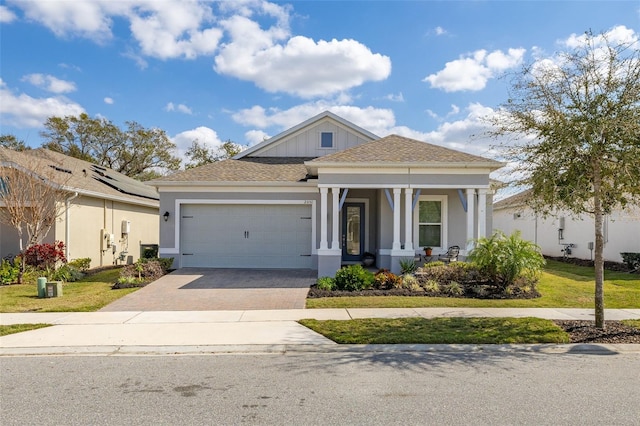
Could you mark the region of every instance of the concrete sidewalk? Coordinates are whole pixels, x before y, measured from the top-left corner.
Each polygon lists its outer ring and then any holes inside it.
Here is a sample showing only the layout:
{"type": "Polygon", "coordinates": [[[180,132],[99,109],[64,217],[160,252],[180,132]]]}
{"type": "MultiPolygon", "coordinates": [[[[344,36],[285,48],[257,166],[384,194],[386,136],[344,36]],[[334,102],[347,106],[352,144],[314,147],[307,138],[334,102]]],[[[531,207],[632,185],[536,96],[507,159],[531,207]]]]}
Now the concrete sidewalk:
{"type": "MultiPolygon", "coordinates": [[[[516,309],[506,308],[403,308],[399,309],[313,309],[226,311],[101,312],[41,313],[0,314],[0,324],[48,323],[56,326],[0,337],[0,355],[77,354],[137,354],[255,352],[283,352],[295,350],[345,350],[345,345],[339,345],[295,322],[304,318],[345,320],[357,318],[442,317],[536,317],[550,319],[593,320],[593,309],[563,309],[541,308],[516,309]]],[[[640,309],[607,309],[605,315],[606,320],[640,319],[640,309]]],[[[603,347],[608,351],[640,351],[640,345],[580,345],[590,350],[603,347]]],[[[389,350],[414,349],[419,345],[383,345],[389,350]]],[[[559,347],[572,347],[576,345],[541,345],[557,352],[559,347]]],[[[426,349],[443,346],[452,351],[452,345],[428,345],[426,349]]],[[[520,345],[529,349],[533,345],[520,345]]]]}

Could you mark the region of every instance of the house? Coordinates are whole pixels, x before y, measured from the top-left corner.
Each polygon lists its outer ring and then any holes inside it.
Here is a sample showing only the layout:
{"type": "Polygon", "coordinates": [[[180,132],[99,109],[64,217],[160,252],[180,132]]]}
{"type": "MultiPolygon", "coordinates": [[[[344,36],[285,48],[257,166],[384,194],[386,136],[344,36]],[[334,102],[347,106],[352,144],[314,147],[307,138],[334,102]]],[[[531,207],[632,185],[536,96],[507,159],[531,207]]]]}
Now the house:
{"type": "MultiPolygon", "coordinates": [[[[558,211],[546,218],[536,213],[526,205],[526,200],[529,196],[530,189],[496,202],[493,207],[493,216],[494,228],[500,230],[509,235],[515,231],[520,231],[523,238],[537,244],[545,255],[557,257],[565,255],[571,257],[592,260],[595,237],[595,227],[593,217],[585,214],[577,216],[565,211],[558,211]]],[[[605,215],[604,228],[604,248],[603,255],[606,261],[623,262],[620,252],[640,252],[640,206],[636,206],[626,210],[618,210],[609,215],[605,215]]]]}
{"type": "MultiPolygon", "coordinates": [[[[44,239],[44,243],[65,242],[67,259],[91,258],[91,267],[131,262],[140,258],[141,244],[158,245],[159,197],[154,188],[109,169],[82,160],[44,149],[30,150],[19,152],[0,146],[0,178],[3,170],[10,168],[19,170],[41,180],[46,184],[61,187],[66,195],[58,201],[60,214],[44,239]]],[[[20,244],[16,228],[1,222],[0,227],[0,258],[20,253],[20,244]]],[[[11,191],[11,179],[1,179],[3,187],[11,191]]],[[[0,209],[6,207],[0,196],[0,209]]]]}
{"type": "Polygon", "coordinates": [[[376,266],[398,272],[400,259],[412,258],[426,246],[432,246],[435,253],[445,252],[450,245],[466,246],[468,241],[491,232],[491,196],[489,174],[503,165],[499,162],[396,135],[381,138],[330,112],[324,112],[246,150],[231,159],[180,172],[151,182],[159,191],[161,212],[166,220],[160,222],[160,257],[175,257],[174,267],[316,268],[319,276],[332,276],[343,264],[360,262],[365,252],[376,254],[376,266]]]}

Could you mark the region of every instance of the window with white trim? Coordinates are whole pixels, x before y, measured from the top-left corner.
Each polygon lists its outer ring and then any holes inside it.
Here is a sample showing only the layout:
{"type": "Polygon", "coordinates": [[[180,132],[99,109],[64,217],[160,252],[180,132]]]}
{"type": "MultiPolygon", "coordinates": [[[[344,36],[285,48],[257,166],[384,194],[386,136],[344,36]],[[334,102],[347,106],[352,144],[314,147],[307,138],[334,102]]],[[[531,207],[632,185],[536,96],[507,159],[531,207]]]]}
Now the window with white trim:
{"type": "Polygon", "coordinates": [[[442,249],[447,248],[447,196],[439,196],[425,195],[420,197],[414,212],[414,240],[420,248],[428,247],[442,249]]]}
{"type": "Polygon", "coordinates": [[[334,136],[333,132],[321,132],[320,135],[320,148],[334,148],[334,136]]]}

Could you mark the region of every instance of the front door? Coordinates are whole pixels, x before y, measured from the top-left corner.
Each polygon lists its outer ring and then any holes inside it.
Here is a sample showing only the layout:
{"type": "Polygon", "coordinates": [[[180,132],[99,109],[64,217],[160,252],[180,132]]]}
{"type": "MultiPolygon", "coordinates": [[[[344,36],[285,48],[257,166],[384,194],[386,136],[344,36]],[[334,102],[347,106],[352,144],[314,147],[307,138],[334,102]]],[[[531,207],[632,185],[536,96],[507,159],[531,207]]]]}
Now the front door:
{"type": "Polygon", "coordinates": [[[364,203],[344,203],[342,211],[342,259],[345,261],[361,261],[364,251],[364,226],[365,222],[364,217],[364,203]]]}

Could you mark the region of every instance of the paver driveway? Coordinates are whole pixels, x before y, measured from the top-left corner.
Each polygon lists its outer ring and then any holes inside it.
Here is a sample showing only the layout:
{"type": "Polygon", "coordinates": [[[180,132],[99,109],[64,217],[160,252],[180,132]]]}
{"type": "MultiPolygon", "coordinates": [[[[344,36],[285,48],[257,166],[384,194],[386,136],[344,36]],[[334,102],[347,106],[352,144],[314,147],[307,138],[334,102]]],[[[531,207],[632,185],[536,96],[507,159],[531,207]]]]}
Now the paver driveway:
{"type": "Polygon", "coordinates": [[[315,283],[317,272],[312,270],[284,269],[224,269],[184,268],[175,271],[144,287],[102,308],[101,311],[186,311],[209,310],[262,310],[285,309],[301,309],[305,307],[305,300],[309,287],[315,283]]]}

